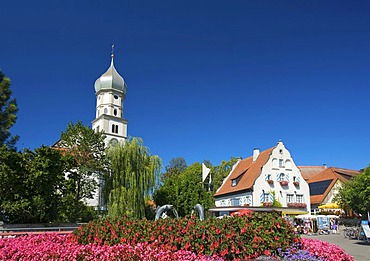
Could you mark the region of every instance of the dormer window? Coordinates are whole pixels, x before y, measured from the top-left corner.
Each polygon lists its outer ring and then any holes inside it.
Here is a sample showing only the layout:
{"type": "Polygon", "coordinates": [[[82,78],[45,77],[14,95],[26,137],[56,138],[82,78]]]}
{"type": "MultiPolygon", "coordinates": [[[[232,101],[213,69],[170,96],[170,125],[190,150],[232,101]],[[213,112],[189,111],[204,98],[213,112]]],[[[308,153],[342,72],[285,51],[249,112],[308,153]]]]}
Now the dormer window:
{"type": "Polygon", "coordinates": [[[237,179],[232,179],[232,185],[233,187],[237,185],[237,179]]]}

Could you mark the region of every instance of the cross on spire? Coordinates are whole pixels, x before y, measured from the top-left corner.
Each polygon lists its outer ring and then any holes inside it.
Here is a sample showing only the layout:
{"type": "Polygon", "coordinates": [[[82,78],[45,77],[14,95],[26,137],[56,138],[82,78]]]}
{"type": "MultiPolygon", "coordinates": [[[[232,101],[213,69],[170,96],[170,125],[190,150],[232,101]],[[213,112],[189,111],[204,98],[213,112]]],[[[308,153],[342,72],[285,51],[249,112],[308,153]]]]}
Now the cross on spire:
{"type": "Polygon", "coordinates": [[[111,53],[111,57],[114,58],[114,45],[113,43],[111,53]]]}

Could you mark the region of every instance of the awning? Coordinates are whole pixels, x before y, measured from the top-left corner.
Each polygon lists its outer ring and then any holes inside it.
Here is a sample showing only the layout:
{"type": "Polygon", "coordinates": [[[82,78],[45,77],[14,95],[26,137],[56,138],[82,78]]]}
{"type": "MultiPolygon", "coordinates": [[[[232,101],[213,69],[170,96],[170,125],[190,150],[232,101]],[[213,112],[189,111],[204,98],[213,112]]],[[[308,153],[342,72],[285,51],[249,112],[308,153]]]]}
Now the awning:
{"type": "Polygon", "coordinates": [[[329,203],[325,204],[317,207],[320,209],[341,209],[338,204],[334,203],[329,203]]]}
{"type": "Polygon", "coordinates": [[[290,209],[286,209],[288,210],[283,210],[282,213],[288,215],[303,215],[309,213],[306,211],[298,210],[290,209]]]}

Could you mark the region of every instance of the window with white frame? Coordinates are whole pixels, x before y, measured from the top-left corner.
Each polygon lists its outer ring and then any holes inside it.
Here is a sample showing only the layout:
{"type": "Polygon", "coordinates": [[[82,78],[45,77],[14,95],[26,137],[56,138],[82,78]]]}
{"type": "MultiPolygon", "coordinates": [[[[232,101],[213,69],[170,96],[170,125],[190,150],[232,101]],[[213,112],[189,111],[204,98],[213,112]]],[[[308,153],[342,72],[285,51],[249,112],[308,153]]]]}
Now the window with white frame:
{"type": "Polygon", "coordinates": [[[296,197],[296,202],[299,203],[304,203],[303,200],[303,195],[301,195],[297,194],[296,197]]]}
{"type": "Polygon", "coordinates": [[[269,193],[263,193],[263,202],[269,202],[270,200],[269,201],[270,198],[269,193]]]}
{"type": "Polygon", "coordinates": [[[292,194],[287,194],[287,198],[285,199],[287,199],[287,203],[293,203],[294,201],[294,195],[292,194]]]}

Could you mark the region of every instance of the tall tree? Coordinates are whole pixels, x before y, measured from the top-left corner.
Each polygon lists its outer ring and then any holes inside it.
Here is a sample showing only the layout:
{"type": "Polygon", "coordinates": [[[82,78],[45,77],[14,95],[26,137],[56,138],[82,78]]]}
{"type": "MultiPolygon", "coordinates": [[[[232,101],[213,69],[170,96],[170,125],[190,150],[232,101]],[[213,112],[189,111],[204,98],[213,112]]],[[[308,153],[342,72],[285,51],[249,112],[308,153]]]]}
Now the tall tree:
{"type": "Polygon", "coordinates": [[[64,162],[59,151],[44,146],[33,151],[26,149],[21,152],[17,152],[10,149],[3,145],[0,149],[0,209],[11,223],[30,223],[51,222],[58,219],[62,187],[64,182],[64,162]]]}
{"type": "Polygon", "coordinates": [[[16,99],[12,98],[12,92],[10,88],[11,82],[9,78],[5,77],[1,70],[0,73],[0,145],[5,144],[10,148],[14,148],[16,143],[20,136],[11,136],[10,129],[15,123],[17,118],[16,114],[17,114],[18,110],[17,106],[16,99]]]}
{"type": "Polygon", "coordinates": [[[202,168],[201,164],[196,162],[188,167],[179,177],[179,191],[177,203],[178,211],[179,215],[183,216],[191,214],[192,211],[195,205],[199,203],[199,204],[203,205],[204,209],[207,210],[214,205],[213,193],[205,188],[202,183],[202,168]]]}
{"type": "Polygon", "coordinates": [[[138,138],[134,138],[127,140],[122,144],[112,147],[108,151],[108,157],[110,161],[111,172],[105,183],[106,194],[109,194],[109,201],[108,212],[110,216],[119,216],[126,215],[135,218],[141,218],[145,216],[145,198],[153,189],[155,185],[162,165],[161,160],[158,156],[151,155],[148,148],[143,145],[142,139],[138,138]]]}
{"type": "Polygon", "coordinates": [[[73,202],[74,214],[73,221],[76,221],[78,216],[82,199],[92,199],[98,188],[97,180],[103,175],[107,168],[107,164],[104,143],[105,135],[101,132],[96,132],[83,124],[80,121],[75,124],[69,123],[66,131],[62,133],[58,146],[63,150],[64,154],[68,159],[69,164],[69,168],[67,176],[68,180],[68,189],[70,193],[69,198],[73,198],[73,202]]]}
{"type": "Polygon", "coordinates": [[[190,214],[197,203],[202,204],[206,210],[214,205],[213,193],[205,188],[202,183],[202,168],[200,163],[194,163],[186,168],[186,170],[181,173],[177,176],[173,175],[168,177],[162,185],[154,193],[153,197],[157,205],[160,206],[167,204],[175,205],[174,206],[180,216],[184,216],[190,214]]]}
{"type": "Polygon", "coordinates": [[[166,180],[168,178],[172,176],[177,176],[181,173],[185,171],[187,167],[187,164],[184,158],[180,157],[176,157],[176,158],[171,159],[168,166],[166,166],[166,172],[161,175],[161,180],[162,182],[166,180]]]}

